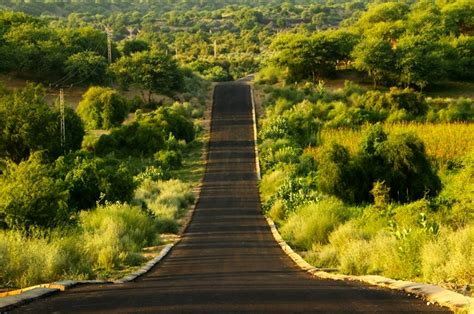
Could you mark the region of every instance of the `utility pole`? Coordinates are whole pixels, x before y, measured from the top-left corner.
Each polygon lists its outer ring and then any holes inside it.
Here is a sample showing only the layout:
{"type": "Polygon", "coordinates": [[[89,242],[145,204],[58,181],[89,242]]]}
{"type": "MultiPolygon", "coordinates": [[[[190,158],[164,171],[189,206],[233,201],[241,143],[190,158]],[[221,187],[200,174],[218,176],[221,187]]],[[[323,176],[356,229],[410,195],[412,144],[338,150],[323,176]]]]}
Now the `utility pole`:
{"type": "Polygon", "coordinates": [[[109,26],[105,26],[105,30],[107,34],[107,38],[108,56],[108,61],[110,65],[112,62],[112,47],[113,33],[113,29],[109,26]]]}
{"type": "Polygon", "coordinates": [[[218,52],[217,40],[214,40],[214,58],[217,58],[218,52]]]}
{"type": "Polygon", "coordinates": [[[128,33],[129,33],[127,37],[129,38],[127,39],[133,39],[135,37],[134,32],[134,27],[127,27],[127,29],[128,33]]]}
{"type": "Polygon", "coordinates": [[[64,93],[63,88],[60,88],[59,100],[60,112],[60,123],[61,143],[61,147],[65,153],[66,136],[65,135],[65,108],[64,93]]]}

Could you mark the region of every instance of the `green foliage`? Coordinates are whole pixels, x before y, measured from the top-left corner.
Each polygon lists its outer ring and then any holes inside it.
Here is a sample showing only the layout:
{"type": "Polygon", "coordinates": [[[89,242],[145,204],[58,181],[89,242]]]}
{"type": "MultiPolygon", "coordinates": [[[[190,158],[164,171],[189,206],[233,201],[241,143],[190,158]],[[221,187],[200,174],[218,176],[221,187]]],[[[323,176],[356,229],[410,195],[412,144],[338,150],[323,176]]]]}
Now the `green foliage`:
{"type": "Polygon", "coordinates": [[[58,109],[51,109],[46,102],[44,98],[45,91],[42,87],[29,84],[25,88],[0,96],[0,157],[7,158],[17,162],[27,159],[32,152],[46,150],[49,156],[53,159],[68,151],[73,151],[80,148],[84,133],[82,122],[80,120],[72,109],[66,108],[65,114],[66,134],[66,146],[61,149],[60,134],[60,114],[58,109]]]}
{"type": "Polygon", "coordinates": [[[0,231],[0,262],[2,266],[0,269],[0,284],[2,287],[21,288],[44,283],[58,281],[62,279],[77,280],[81,280],[88,279],[92,273],[90,265],[82,259],[81,234],[74,232],[63,234],[58,232],[48,235],[35,231],[33,236],[27,236],[18,231],[0,231]]]}
{"type": "Polygon", "coordinates": [[[127,40],[123,42],[121,49],[123,55],[128,56],[132,55],[134,53],[149,50],[149,44],[145,41],[138,39],[134,39],[130,40],[127,40]]]}
{"type": "Polygon", "coordinates": [[[121,96],[118,92],[110,88],[100,87],[90,87],[84,95],[77,109],[78,114],[82,119],[87,127],[90,129],[109,129],[122,123],[128,114],[128,104],[125,98],[121,96]]]}
{"type": "Polygon", "coordinates": [[[472,152],[466,156],[462,163],[462,168],[456,172],[448,176],[444,187],[442,191],[435,201],[440,211],[440,215],[445,221],[449,222],[449,225],[456,229],[461,228],[474,221],[474,208],[473,204],[474,200],[474,152],[472,152]]]}
{"type": "Polygon", "coordinates": [[[364,192],[368,192],[370,188],[367,184],[367,174],[351,160],[351,156],[346,148],[333,142],[332,144],[325,148],[321,154],[319,161],[317,173],[317,187],[324,193],[336,196],[341,199],[354,202],[361,202],[364,198],[364,192]]]}
{"type": "Polygon", "coordinates": [[[80,221],[83,232],[84,249],[94,268],[98,269],[109,270],[117,266],[127,264],[136,264],[142,260],[138,254],[142,247],[152,244],[156,239],[155,231],[156,227],[152,219],[145,214],[140,208],[126,204],[116,203],[114,204],[110,203],[99,207],[95,210],[91,212],[81,212],[80,217],[80,221]]]}
{"type": "Polygon", "coordinates": [[[295,212],[290,215],[283,225],[281,230],[283,238],[298,248],[307,250],[311,248],[314,243],[326,244],[328,240],[328,234],[349,217],[350,213],[341,201],[334,198],[327,198],[316,203],[312,203],[298,208],[295,212]]]}
{"type": "Polygon", "coordinates": [[[64,183],[55,179],[52,168],[43,161],[39,153],[30,156],[28,160],[24,161],[17,165],[12,162],[8,162],[4,174],[0,176],[0,224],[5,225],[9,228],[28,230],[33,227],[54,227],[66,221],[69,217],[67,202],[69,197],[69,193],[65,188],[64,183]]]}
{"type": "Polygon", "coordinates": [[[69,56],[65,63],[65,70],[70,80],[72,80],[78,84],[79,81],[81,84],[88,85],[99,84],[104,83],[106,77],[107,67],[107,62],[105,58],[94,52],[90,51],[86,51],[84,52],[80,52],[69,56]]]}
{"type": "Polygon", "coordinates": [[[70,196],[68,203],[70,208],[76,210],[93,208],[98,201],[102,201],[115,202],[119,201],[126,202],[131,200],[135,187],[133,180],[132,174],[128,168],[121,162],[113,158],[94,158],[84,154],[82,155],[70,155],[64,158],[60,158],[56,161],[55,166],[56,176],[63,180],[70,196]]]}
{"type": "Polygon", "coordinates": [[[441,182],[427,159],[423,143],[414,134],[397,134],[387,137],[380,124],[368,129],[366,136],[362,142],[360,151],[353,159],[344,147],[334,143],[322,153],[318,170],[318,185],[321,191],[351,202],[362,202],[370,199],[369,192],[375,182],[383,180],[390,192],[390,199],[400,202],[410,202],[428,196],[435,196],[441,190],[441,182]]]}
{"type": "Polygon", "coordinates": [[[472,283],[472,279],[474,275],[474,227],[472,224],[456,231],[448,230],[443,230],[438,238],[425,244],[422,250],[422,267],[424,279],[434,283],[451,282],[456,282],[463,285],[472,283]]]}
{"type": "Polygon", "coordinates": [[[154,181],[147,179],[140,184],[135,193],[135,197],[134,201],[140,204],[149,210],[151,214],[155,217],[158,223],[158,227],[161,232],[177,232],[178,226],[178,221],[182,216],[187,207],[194,201],[194,196],[189,185],[178,180],[158,181],[154,181]]]}
{"type": "Polygon", "coordinates": [[[296,82],[305,79],[310,79],[315,80],[334,73],[338,62],[347,63],[351,51],[356,42],[356,36],[346,31],[329,31],[322,33],[316,33],[312,35],[285,33],[276,37],[273,41],[270,48],[274,51],[274,55],[270,61],[277,67],[287,69],[287,82],[296,82]]]}
{"type": "MultiPolygon", "coordinates": [[[[96,152],[101,155],[105,155],[109,153],[114,152],[122,155],[137,156],[151,156],[160,150],[169,148],[168,146],[176,146],[173,139],[178,140],[183,140],[188,143],[194,140],[195,134],[194,125],[190,117],[185,117],[178,107],[162,107],[150,113],[137,116],[137,120],[134,122],[113,130],[110,135],[102,135],[96,146],[96,152]],[[172,135],[171,140],[169,134],[172,135]]],[[[177,147],[170,147],[175,150],[177,147]]]]}
{"type": "Polygon", "coordinates": [[[397,59],[397,67],[400,72],[400,82],[409,86],[414,85],[422,89],[432,82],[442,80],[447,74],[447,67],[446,63],[449,58],[448,46],[445,47],[439,43],[430,40],[423,36],[414,36],[407,35],[399,39],[397,47],[397,54],[399,55],[397,59]]]}
{"type": "Polygon", "coordinates": [[[353,50],[352,55],[355,60],[354,67],[359,70],[367,72],[370,77],[372,77],[375,87],[378,81],[386,80],[391,80],[395,66],[395,55],[389,42],[381,38],[373,37],[369,37],[362,40],[353,50]]]}
{"type": "Polygon", "coordinates": [[[153,93],[160,93],[168,95],[182,88],[183,84],[183,75],[176,62],[169,56],[161,52],[154,50],[148,51],[137,52],[129,56],[124,56],[114,63],[111,68],[119,81],[123,86],[133,85],[148,91],[148,102],[151,103],[153,93]]]}

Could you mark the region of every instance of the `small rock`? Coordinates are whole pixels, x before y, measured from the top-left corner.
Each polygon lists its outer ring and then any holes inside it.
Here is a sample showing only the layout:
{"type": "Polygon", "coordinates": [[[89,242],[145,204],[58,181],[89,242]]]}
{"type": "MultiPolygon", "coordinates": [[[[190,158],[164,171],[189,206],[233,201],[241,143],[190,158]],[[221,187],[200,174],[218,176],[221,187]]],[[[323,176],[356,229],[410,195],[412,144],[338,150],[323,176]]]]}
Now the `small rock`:
{"type": "Polygon", "coordinates": [[[461,293],[464,295],[468,297],[470,297],[472,293],[471,289],[469,285],[466,285],[462,288],[461,293]]]}

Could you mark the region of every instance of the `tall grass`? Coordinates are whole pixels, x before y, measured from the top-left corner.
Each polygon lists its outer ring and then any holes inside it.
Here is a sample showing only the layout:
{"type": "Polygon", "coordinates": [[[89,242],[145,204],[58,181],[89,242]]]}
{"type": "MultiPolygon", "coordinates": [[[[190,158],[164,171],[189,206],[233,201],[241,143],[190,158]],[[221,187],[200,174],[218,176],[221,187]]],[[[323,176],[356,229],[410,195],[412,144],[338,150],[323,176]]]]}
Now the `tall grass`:
{"type": "Polygon", "coordinates": [[[98,207],[96,210],[89,212],[81,212],[80,216],[80,220],[83,231],[83,248],[87,257],[94,268],[109,270],[121,265],[134,265],[140,262],[142,259],[139,253],[142,248],[150,244],[156,243],[156,226],[153,220],[144,213],[140,208],[126,204],[116,203],[98,207]]]}
{"type": "Polygon", "coordinates": [[[144,260],[139,251],[145,246],[157,243],[156,222],[142,210],[138,207],[125,204],[116,203],[103,205],[92,211],[80,213],[79,223],[76,228],[68,230],[38,231],[28,235],[17,231],[0,231],[0,285],[6,287],[22,287],[64,279],[81,279],[92,278],[105,272],[109,272],[116,267],[135,265],[144,260]]]}
{"type": "Polygon", "coordinates": [[[189,184],[181,182],[180,180],[154,181],[147,179],[146,178],[137,189],[135,193],[135,202],[141,203],[155,218],[158,224],[158,230],[161,232],[176,232],[180,223],[177,221],[181,218],[187,206],[193,202],[194,197],[189,184]]]}
{"type": "MultiPolygon", "coordinates": [[[[450,162],[457,162],[465,156],[470,151],[474,150],[474,124],[470,123],[445,123],[433,124],[429,123],[425,124],[421,123],[406,123],[388,124],[384,124],[385,131],[389,133],[413,132],[424,142],[427,155],[438,164],[441,168],[448,166],[450,162]]],[[[348,148],[351,153],[355,153],[360,146],[361,141],[364,134],[369,125],[365,125],[360,129],[348,129],[344,128],[336,129],[326,128],[322,130],[321,136],[322,142],[335,142],[348,148]]],[[[319,154],[319,148],[309,148],[313,154],[319,154]]]]}
{"type": "Polygon", "coordinates": [[[437,283],[446,282],[453,282],[461,284],[472,284],[474,281],[474,224],[472,224],[454,232],[448,229],[443,230],[440,236],[436,239],[425,244],[422,250],[422,264],[423,276],[426,280],[437,283]]]}
{"type": "Polygon", "coordinates": [[[55,281],[66,277],[69,279],[81,279],[88,278],[91,274],[92,270],[90,265],[82,259],[81,255],[82,251],[81,247],[80,234],[71,234],[61,237],[57,236],[53,236],[49,238],[43,236],[27,237],[22,233],[15,231],[0,231],[0,285],[7,287],[23,287],[40,283],[55,281]]]}

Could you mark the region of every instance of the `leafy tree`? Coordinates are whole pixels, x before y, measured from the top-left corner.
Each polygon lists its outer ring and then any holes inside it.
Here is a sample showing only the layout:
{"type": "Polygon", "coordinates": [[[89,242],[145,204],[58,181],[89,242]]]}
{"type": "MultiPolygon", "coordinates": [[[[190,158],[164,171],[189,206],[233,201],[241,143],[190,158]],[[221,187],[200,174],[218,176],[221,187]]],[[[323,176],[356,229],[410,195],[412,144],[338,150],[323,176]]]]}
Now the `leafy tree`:
{"type": "Polygon", "coordinates": [[[314,81],[324,75],[332,74],[335,70],[338,59],[343,57],[344,49],[340,42],[336,38],[332,39],[327,33],[318,33],[310,37],[303,34],[284,34],[277,37],[272,43],[271,47],[276,53],[272,60],[274,64],[279,67],[287,69],[287,81],[294,82],[303,79],[311,78],[314,81]]]}
{"type": "Polygon", "coordinates": [[[422,89],[433,82],[444,78],[447,74],[447,65],[446,63],[449,46],[435,42],[423,36],[406,35],[399,40],[396,51],[397,57],[397,67],[400,72],[400,81],[408,86],[413,85],[417,86],[422,89]]]}
{"type": "Polygon", "coordinates": [[[146,114],[139,115],[136,121],[130,124],[124,125],[119,128],[112,131],[110,135],[102,135],[96,147],[97,154],[104,155],[113,152],[125,156],[151,156],[160,150],[167,149],[167,140],[170,134],[176,139],[191,142],[195,137],[194,125],[191,118],[185,116],[180,112],[169,107],[162,107],[153,112],[146,114]]]}
{"type": "Polygon", "coordinates": [[[69,56],[65,64],[67,74],[69,79],[67,80],[73,82],[77,85],[78,83],[87,85],[100,84],[104,82],[106,77],[107,67],[107,60],[103,57],[94,52],[88,51],[80,52],[73,55],[69,56]]]}
{"type": "Polygon", "coordinates": [[[411,202],[427,196],[435,196],[441,190],[441,183],[427,158],[423,144],[419,138],[412,134],[398,134],[387,136],[381,125],[375,125],[368,130],[361,144],[360,151],[352,158],[345,147],[333,144],[324,150],[321,156],[317,174],[319,189],[323,192],[353,203],[367,202],[371,200],[371,192],[373,185],[377,182],[383,182],[389,191],[390,199],[399,202],[411,202]]]}
{"type": "Polygon", "coordinates": [[[351,32],[344,30],[336,30],[338,31],[328,32],[329,39],[334,48],[332,49],[331,54],[333,54],[335,59],[338,64],[345,64],[347,68],[347,66],[352,59],[351,53],[356,45],[360,40],[359,36],[351,32]]]}
{"type": "Polygon", "coordinates": [[[450,3],[446,5],[442,8],[442,12],[444,20],[445,27],[448,33],[453,33],[457,35],[462,34],[468,35],[474,28],[474,6],[471,1],[463,0],[458,0],[450,3]]]}
{"type": "Polygon", "coordinates": [[[354,49],[353,53],[354,61],[354,67],[359,70],[366,71],[373,80],[374,86],[375,87],[379,81],[392,77],[395,66],[395,54],[389,41],[380,38],[372,37],[367,37],[360,42],[354,49]]]}
{"type": "Polygon", "coordinates": [[[461,35],[457,38],[453,40],[452,45],[456,51],[457,57],[456,63],[454,68],[455,76],[462,79],[466,79],[470,80],[474,79],[474,71],[471,69],[474,69],[474,36],[461,35]]]}
{"type": "Polygon", "coordinates": [[[183,82],[183,76],[176,62],[169,56],[161,52],[153,50],[134,53],[130,56],[123,57],[112,65],[112,69],[123,86],[131,85],[148,90],[148,102],[151,103],[153,93],[171,94],[173,92],[182,88],[183,82]]]}
{"type": "Polygon", "coordinates": [[[72,109],[67,108],[65,113],[66,137],[66,146],[61,149],[60,134],[60,115],[58,109],[52,110],[46,102],[44,98],[44,89],[38,85],[29,84],[24,88],[7,95],[0,97],[0,157],[11,159],[15,162],[19,162],[28,158],[31,153],[35,151],[46,150],[51,158],[56,158],[65,152],[72,151],[80,148],[84,134],[84,129],[82,123],[72,109]]]}
{"type": "Polygon", "coordinates": [[[7,163],[6,171],[0,178],[0,224],[5,224],[10,228],[27,230],[34,226],[45,227],[53,227],[65,221],[68,217],[68,209],[67,202],[69,196],[63,182],[54,178],[52,168],[43,161],[39,152],[31,155],[29,159],[17,165],[12,162],[7,163]]]}
{"type": "Polygon", "coordinates": [[[96,158],[83,154],[77,154],[64,157],[60,157],[55,163],[55,176],[64,181],[70,196],[68,202],[70,209],[79,210],[93,208],[99,200],[102,201],[117,202],[115,201],[128,202],[131,200],[135,187],[132,175],[126,166],[114,158],[96,158]]]}
{"type": "MultiPolygon", "coordinates": [[[[75,54],[81,52],[85,52],[89,51],[106,58],[108,53],[107,42],[107,35],[103,32],[91,26],[82,26],[84,27],[57,29],[58,35],[62,43],[69,55],[75,54]]],[[[114,59],[119,55],[115,44],[112,44],[112,58],[114,59]]]]}
{"type": "Polygon", "coordinates": [[[88,129],[109,129],[122,123],[127,116],[129,107],[126,99],[123,97],[116,91],[111,88],[99,87],[90,87],[79,104],[77,110],[78,115],[82,118],[88,129]]]}
{"type": "Polygon", "coordinates": [[[361,29],[366,32],[372,28],[374,24],[381,23],[390,22],[394,22],[405,19],[405,15],[409,12],[409,7],[407,4],[399,2],[387,2],[385,3],[375,3],[371,4],[366,12],[361,16],[356,25],[357,28],[361,29]]]}
{"type": "Polygon", "coordinates": [[[121,49],[123,54],[126,56],[130,56],[132,54],[136,52],[140,52],[144,51],[149,50],[150,47],[146,41],[137,39],[132,39],[134,40],[126,40],[124,41],[121,49]]]}

